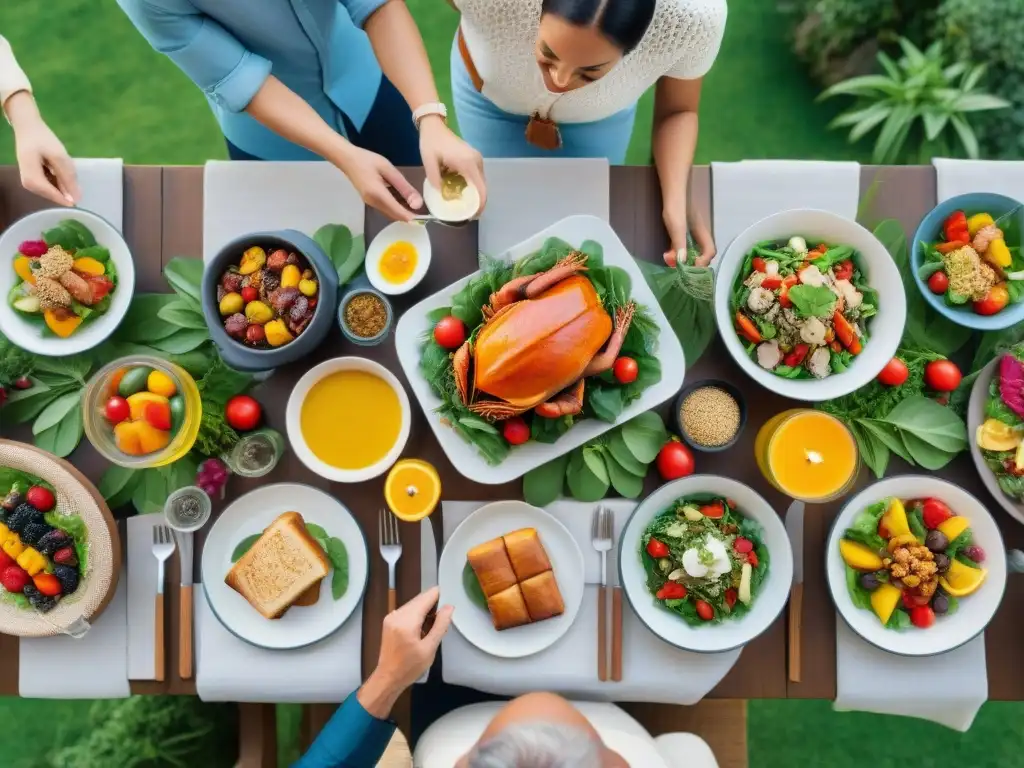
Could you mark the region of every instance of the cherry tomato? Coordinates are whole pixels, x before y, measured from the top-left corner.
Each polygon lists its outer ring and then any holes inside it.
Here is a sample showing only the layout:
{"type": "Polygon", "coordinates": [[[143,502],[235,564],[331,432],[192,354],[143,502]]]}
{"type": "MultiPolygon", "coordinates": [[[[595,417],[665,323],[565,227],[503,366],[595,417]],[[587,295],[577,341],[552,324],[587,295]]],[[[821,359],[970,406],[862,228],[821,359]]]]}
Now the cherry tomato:
{"type": "Polygon", "coordinates": [[[130,417],[130,407],[125,398],[118,396],[114,396],[109,399],[105,405],[104,412],[106,418],[111,424],[116,424],[126,420],[130,417]]]}
{"type": "Polygon", "coordinates": [[[655,596],[658,600],[677,599],[683,599],[687,597],[687,592],[684,586],[676,582],[668,581],[659,589],[655,596]]]}
{"type": "Polygon", "coordinates": [[[916,606],[910,610],[910,618],[913,625],[920,628],[929,628],[935,623],[935,614],[932,608],[927,604],[922,606],[916,606]]]}
{"type": "Polygon", "coordinates": [[[948,360],[929,361],[925,368],[925,382],[930,389],[940,392],[951,392],[957,389],[963,377],[957,365],[948,360]]]}
{"type": "Polygon", "coordinates": [[[935,294],[941,295],[947,292],[949,285],[949,280],[947,274],[942,270],[938,270],[930,276],[927,282],[929,289],[935,294]]]}
{"type": "Polygon", "coordinates": [[[756,551],[753,550],[747,554],[747,560],[750,565],[754,568],[758,567],[759,563],[759,560],[756,554],[756,551]]]}
{"type": "Polygon", "coordinates": [[[943,501],[933,498],[929,498],[924,501],[922,508],[922,518],[925,526],[929,529],[936,529],[942,523],[954,516],[953,512],[943,501]]]}
{"type": "Polygon", "coordinates": [[[656,464],[660,475],[664,481],[676,479],[693,474],[695,468],[693,455],[689,448],[678,441],[674,439],[664,445],[659,452],[656,459],[656,464]]]}
{"type": "Polygon", "coordinates": [[[713,519],[721,519],[724,515],[725,510],[722,502],[717,501],[710,504],[701,506],[700,511],[703,516],[713,519]]]}
{"type": "Polygon", "coordinates": [[[1009,301],[1009,293],[1005,283],[998,283],[990,288],[988,292],[982,300],[973,302],[972,306],[975,312],[980,315],[995,315],[1008,305],[1009,301]]]}
{"type": "Polygon", "coordinates": [[[629,357],[620,357],[614,362],[613,373],[617,381],[622,384],[629,384],[636,380],[638,376],[638,365],[635,360],[629,357]]]}
{"type": "Polygon", "coordinates": [[[902,593],[902,600],[903,604],[908,611],[912,611],[916,607],[927,605],[930,601],[930,598],[916,593],[906,588],[902,593]]]}
{"type": "Polygon", "coordinates": [[[733,543],[733,547],[736,552],[742,554],[750,553],[753,549],[753,544],[750,540],[743,537],[737,537],[733,543]]]}
{"type": "Polygon", "coordinates": [[[170,408],[166,403],[154,403],[146,404],[143,412],[144,420],[156,429],[165,430],[170,430],[172,422],[170,408]]]}
{"type": "Polygon", "coordinates": [[[696,603],[696,608],[698,615],[702,620],[707,621],[713,620],[714,616],[714,609],[710,604],[702,600],[698,600],[696,603]]]}
{"type": "Polygon", "coordinates": [[[752,259],[751,266],[755,272],[766,272],[766,260],[760,257],[755,257],[752,259]]]}
{"type": "Polygon", "coordinates": [[[455,317],[450,315],[441,319],[435,326],[433,333],[435,341],[444,348],[449,349],[453,349],[457,348],[463,344],[466,338],[466,328],[462,321],[455,317]]]}
{"type": "Polygon", "coordinates": [[[909,375],[909,371],[905,363],[898,358],[894,357],[886,364],[878,375],[878,380],[881,384],[891,387],[902,385],[907,379],[909,375]]]}
{"type": "Polygon", "coordinates": [[[248,304],[258,298],[258,291],[253,286],[247,286],[241,289],[241,295],[244,303],[248,304]]]}
{"type": "Polygon", "coordinates": [[[840,262],[833,267],[833,274],[837,280],[842,279],[849,280],[853,277],[854,267],[852,261],[848,259],[840,262]]]}
{"type": "Polygon", "coordinates": [[[651,538],[647,545],[646,550],[649,555],[654,558],[663,558],[669,556],[669,549],[667,545],[659,540],[651,538]]]}
{"type": "Polygon", "coordinates": [[[783,285],[783,278],[777,274],[769,275],[764,278],[760,286],[761,287],[767,290],[773,290],[779,288],[783,285]]]}
{"type": "Polygon", "coordinates": [[[530,428],[521,417],[512,417],[504,422],[503,431],[503,435],[506,441],[512,445],[519,445],[527,442],[530,438],[530,428]]]}
{"type": "Polygon", "coordinates": [[[33,506],[38,510],[45,513],[53,509],[55,505],[55,498],[53,492],[43,486],[34,485],[27,490],[26,497],[27,502],[33,506]]]}
{"type": "Polygon", "coordinates": [[[728,588],[724,594],[726,605],[731,609],[733,608],[738,599],[738,591],[734,588],[728,588]]]}
{"type": "Polygon", "coordinates": [[[262,408],[257,400],[247,395],[237,395],[229,400],[225,407],[225,419],[232,428],[239,431],[248,431],[254,429],[260,422],[262,415],[262,408]]]}

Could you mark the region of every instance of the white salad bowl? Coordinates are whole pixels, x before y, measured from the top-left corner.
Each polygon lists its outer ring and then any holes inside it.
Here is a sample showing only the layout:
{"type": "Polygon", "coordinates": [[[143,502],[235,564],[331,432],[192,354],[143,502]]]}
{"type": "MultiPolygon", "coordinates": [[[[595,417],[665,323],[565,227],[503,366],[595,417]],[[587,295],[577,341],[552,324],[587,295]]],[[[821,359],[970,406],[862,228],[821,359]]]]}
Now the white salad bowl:
{"type": "Polygon", "coordinates": [[[785,528],[779,515],[761,495],[744,483],[717,475],[692,475],[663,485],[650,495],[634,510],[619,538],[619,566],[620,584],[635,613],[648,628],[666,642],[683,650],[707,653],[723,652],[744,646],[766,631],[780,615],[788,599],[793,579],[793,554],[785,528]],[[701,626],[690,626],[681,617],[660,605],[648,589],[646,572],[640,555],[640,543],[645,530],[652,520],[683,497],[698,493],[716,494],[734,500],[741,515],[758,523],[762,529],[762,541],[769,554],[768,573],[754,596],[752,606],[747,614],[739,618],[701,626]]]}
{"type": "Polygon", "coordinates": [[[421,282],[426,275],[431,261],[431,243],[427,227],[421,224],[402,222],[393,222],[384,228],[372,241],[366,253],[365,266],[367,276],[372,286],[385,295],[400,295],[408,292],[421,282]],[[380,260],[389,246],[400,241],[409,242],[415,249],[418,257],[412,275],[402,283],[394,283],[385,279],[380,270],[380,260]]]}
{"type": "Polygon", "coordinates": [[[965,644],[983,632],[998,608],[1004,594],[1007,572],[1006,553],[1002,537],[993,517],[979,500],[962,488],[933,476],[919,475],[905,475],[882,480],[869,486],[847,502],[834,522],[826,547],[826,575],[832,599],[841,617],[854,632],[867,642],[885,651],[899,655],[921,657],[944,653],[965,644]],[[983,566],[988,572],[986,579],[974,594],[958,598],[958,610],[950,616],[937,616],[934,626],[926,629],[911,627],[903,631],[886,628],[871,610],[856,608],[847,588],[845,564],[839,552],[839,542],[844,532],[865,508],[890,497],[896,497],[904,501],[911,499],[936,498],[946,503],[954,513],[969,518],[974,542],[984,549],[986,556],[983,566]]]}
{"type": "Polygon", "coordinates": [[[900,273],[887,250],[871,232],[854,221],[824,210],[795,209],[774,214],[748,227],[728,246],[717,267],[714,302],[717,323],[726,347],[741,369],[762,386],[787,398],[813,402],[829,400],[851,393],[872,381],[895,354],[902,336],[906,318],[906,298],[900,273]],[[846,371],[832,374],[824,379],[787,379],[761,367],[747,354],[746,343],[737,335],[730,299],[747,254],[757,243],[768,240],[787,241],[798,234],[810,244],[820,242],[853,247],[859,254],[867,282],[879,294],[878,313],[868,321],[869,339],[846,371]]]}
{"type": "Polygon", "coordinates": [[[27,215],[11,224],[0,236],[0,331],[25,350],[42,356],[66,356],[90,350],[105,341],[116,329],[126,314],[133,296],[135,283],[135,271],[131,253],[122,235],[108,221],[89,211],[75,208],[56,208],[41,210],[27,215]],[[66,339],[46,333],[40,323],[33,323],[10,306],[7,298],[17,279],[12,265],[20,243],[29,240],[40,240],[44,231],[55,227],[63,220],[77,220],[91,231],[99,245],[106,247],[117,270],[117,285],[112,294],[109,308],[103,315],[81,326],[66,339]]]}
{"type": "Polygon", "coordinates": [[[972,387],[967,412],[967,427],[971,455],[983,484],[998,504],[1019,522],[1024,523],[1024,502],[1018,502],[1002,491],[996,477],[986,463],[982,450],[978,445],[976,436],[979,428],[986,420],[986,405],[990,396],[989,392],[993,377],[999,375],[1000,360],[1003,355],[999,355],[980,371],[972,387]]]}

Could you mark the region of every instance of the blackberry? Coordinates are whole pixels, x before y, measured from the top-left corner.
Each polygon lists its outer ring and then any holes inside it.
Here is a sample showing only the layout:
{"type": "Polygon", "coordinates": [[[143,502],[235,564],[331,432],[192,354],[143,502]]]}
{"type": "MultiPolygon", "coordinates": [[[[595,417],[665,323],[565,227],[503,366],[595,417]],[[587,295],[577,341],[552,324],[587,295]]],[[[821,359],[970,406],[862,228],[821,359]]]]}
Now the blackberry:
{"type": "Polygon", "coordinates": [[[20,535],[21,540],[27,545],[35,547],[40,540],[54,529],[44,522],[29,522],[24,528],[20,535]]]}
{"type": "Polygon", "coordinates": [[[20,535],[26,526],[30,523],[43,523],[43,514],[34,507],[26,502],[23,502],[18,505],[10,515],[7,524],[9,529],[20,535]]]}
{"type": "Polygon", "coordinates": [[[34,585],[29,584],[24,587],[23,594],[28,600],[31,606],[42,613],[46,613],[56,606],[57,599],[43,595],[34,585]]]}
{"type": "Polygon", "coordinates": [[[68,546],[72,546],[73,542],[72,537],[64,531],[59,529],[52,529],[38,540],[35,547],[38,551],[47,556],[52,557],[58,550],[68,546]]]}
{"type": "Polygon", "coordinates": [[[79,584],[79,574],[76,568],[66,565],[58,565],[54,565],[53,572],[60,583],[62,588],[62,594],[67,595],[73,593],[77,588],[79,584]]]}

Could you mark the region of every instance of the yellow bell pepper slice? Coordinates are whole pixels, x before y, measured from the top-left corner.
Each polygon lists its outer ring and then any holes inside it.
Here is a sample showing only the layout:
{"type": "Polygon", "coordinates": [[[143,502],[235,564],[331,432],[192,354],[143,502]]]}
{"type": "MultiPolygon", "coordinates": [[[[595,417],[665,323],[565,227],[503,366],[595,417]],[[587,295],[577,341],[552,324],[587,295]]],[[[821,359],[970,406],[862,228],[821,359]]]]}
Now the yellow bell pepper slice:
{"type": "Polygon", "coordinates": [[[985,258],[995,265],[1001,268],[1005,268],[1010,266],[1012,262],[1012,256],[1004,239],[999,238],[990,242],[989,246],[985,254],[985,258]]]}
{"type": "Polygon", "coordinates": [[[994,219],[989,213],[980,213],[968,218],[968,227],[969,233],[972,238],[982,229],[986,226],[994,224],[994,219]]]}

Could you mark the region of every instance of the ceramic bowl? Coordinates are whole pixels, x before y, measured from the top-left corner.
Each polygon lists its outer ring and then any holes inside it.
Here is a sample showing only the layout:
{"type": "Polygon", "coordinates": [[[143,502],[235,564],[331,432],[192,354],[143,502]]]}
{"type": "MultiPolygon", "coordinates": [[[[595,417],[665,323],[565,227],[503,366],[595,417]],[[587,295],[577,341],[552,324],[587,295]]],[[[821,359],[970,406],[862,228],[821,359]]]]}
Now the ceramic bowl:
{"type": "Polygon", "coordinates": [[[979,428],[986,420],[986,408],[990,395],[990,386],[994,377],[999,377],[1001,354],[994,359],[980,371],[972,387],[967,410],[967,427],[971,455],[978,473],[986,488],[998,504],[1020,523],[1024,523],[1024,501],[1019,501],[1003,492],[995,475],[986,463],[985,454],[978,445],[976,436],[979,428]]]}
{"type": "Polygon", "coordinates": [[[672,417],[677,433],[686,444],[695,450],[703,452],[721,452],[733,446],[739,438],[747,423],[747,408],[745,399],[741,391],[734,385],[728,381],[716,379],[705,379],[685,386],[674,402],[672,417]],[[706,387],[717,388],[731,395],[738,405],[740,414],[740,421],[736,432],[730,440],[718,446],[707,446],[693,440],[684,428],[681,413],[683,404],[689,395],[696,391],[706,387]]]}
{"type": "Polygon", "coordinates": [[[717,323],[726,347],[741,369],[763,387],[791,399],[815,402],[833,399],[850,393],[872,381],[893,356],[898,348],[906,320],[906,298],[900,273],[887,250],[872,233],[854,221],[827,211],[810,209],[794,209],[775,214],[759,221],[740,234],[727,248],[717,269],[714,300],[717,323]],[[808,241],[849,245],[859,252],[868,283],[879,295],[878,314],[868,322],[870,338],[847,370],[821,379],[787,379],[761,367],[747,354],[746,343],[737,335],[730,299],[747,253],[758,243],[767,240],[787,240],[796,235],[804,236],[808,241]]]}
{"type": "MultiPolygon", "coordinates": [[[[411,425],[411,413],[409,399],[402,385],[395,375],[378,363],[362,357],[342,357],[328,360],[312,368],[297,382],[289,397],[286,409],[286,425],[288,440],[294,452],[307,467],[318,475],[334,482],[349,483],[363,482],[383,474],[391,467],[401,454],[409,437],[411,425]],[[389,452],[377,463],[361,469],[343,469],[329,465],[315,455],[306,442],[301,429],[301,410],[306,397],[314,385],[328,375],[341,371],[363,371],[378,377],[386,382],[397,394],[401,411],[401,423],[398,437],[389,452]]],[[[338,423],[338,439],[358,439],[358,436],[345,435],[346,424],[338,423]]]]}
{"type": "Polygon", "coordinates": [[[205,264],[202,283],[202,300],[203,312],[212,338],[225,362],[239,371],[268,371],[301,359],[314,350],[326,337],[333,323],[337,305],[338,283],[337,271],[327,255],[311,238],[294,229],[254,233],[237,238],[226,245],[210,260],[205,264]],[[232,338],[224,329],[224,318],[218,313],[217,286],[223,273],[233,264],[237,265],[246,249],[255,246],[263,248],[268,254],[280,248],[302,255],[315,274],[319,287],[314,315],[307,328],[292,341],[282,346],[268,349],[255,349],[232,338]]]}
{"type": "Polygon", "coordinates": [[[683,650],[707,653],[723,652],[743,646],[765,632],[780,615],[788,599],[793,579],[793,557],[790,543],[780,516],[762,496],[744,483],[716,475],[692,475],[665,484],[641,502],[627,522],[619,538],[619,567],[620,583],[637,617],[653,632],[666,642],[683,650]],[[714,493],[734,500],[743,516],[761,524],[764,545],[768,551],[770,559],[767,575],[755,595],[750,611],[744,617],[715,624],[691,626],[679,616],[660,605],[647,589],[647,576],[640,552],[642,534],[652,520],[680,498],[697,493],[714,493]]]}
{"type": "MultiPolygon", "coordinates": [[[[391,303],[382,293],[369,287],[357,286],[348,291],[341,299],[338,306],[338,325],[346,339],[359,346],[377,346],[386,340],[390,334],[394,323],[394,315],[391,303]],[[386,313],[385,325],[379,333],[371,337],[363,337],[356,334],[349,326],[345,319],[345,311],[348,304],[353,298],[365,294],[375,295],[383,303],[386,313]]],[[[358,279],[354,285],[358,284],[358,279]]]]}
{"type": "Polygon", "coordinates": [[[944,653],[965,644],[984,630],[997,610],[1004,594],[1007,572],[1006,553],[1001,534],[992,516],[978,499],[959,487],[933,476],[904,475],[882,480],[866,488],[847,502],[836,519],[826,544],[825,559],[827,580],[833,601],[841,617],[857,635],[884,651],[905,656],[928,656],[944,653]],[[931,497],[944,501],[954,513],[969,518],[974,543],[980,545],[988,555],[983,566],[989,571],[985,580],[974,594],[959,598],[959,609],[950,616],[938,616],[934,625],[927,629],[910,628],[900,631],[885,628],[872,611],[855,607],[847,587],[845,565],[839,551],[839,540],[858,514],[870,505],[890,497],[896,497],[902,500],[931,497]]]}
{"type": "Polygon", "coordinates": [[[419,284],[427,274],[431,259],[431,244],[428,228],[421,224],[402,222],[393,222],[387,226],[374,238],[366,252],[365,268],[367,277],[374,288],[381,293],[388,295],[399,295],[409,292],[419,284]],[[380,269],[381,258],[390,245],[401,241],[409,242],[415,249],[418,256],[413,271],[408,279],[400,283],[395,283],[385,279],[380,269]]]}
{"type": "Polygon", "coordinates": [[[939,204],[920,223],[911,246],[911,264],[916,284],[922,295],[932,308],[958,325],[982,331],[1000,330],[1024,322],[1024,303],[1010,304],[995,315],[984,316],[975,313],[969,304],[954,306],[948,304],[943,296],[935,294],[928,288],[927,278],[922,279],[920,270],[925,258],[922,244],[935,242],[941,239],[942,225],[949,214],[962,209],[968,216],[985,211],[997,219],[1016,209],[1016,242],[1008,241],[1008,246],[1022,245],[1020,240],[1024,231],[1024,205],[1009,197],[993,193],[968,193],[951,198],[939,204]]]}
{"type": "Polygon", "coordinates": [[[135,289],[135,271],[132,255],[122,235],[112,224],[95,214],[81,209],[54,208],[42,210],[29,214],[10,225],[0,238],[0,296],[0,331],[25,350],[42,356],[65,356],[87,351],[104,342],[115,331],[127,312],[135,289]],[[98,243],[109,250],[110,258],[117,270],[117,286],[112,293],[109,309],[96,319],[85,323],[67,338],[59,338],[45,330],[40,318],[35,322],[12,308],[6,299],[15,283],[16,277],[12,264],[20,243],[27,240],[40,240],[43,232],[55,227],[62,221],[69,219],[79,222],[90,230],[98,243]]]}

